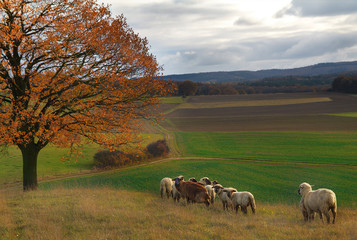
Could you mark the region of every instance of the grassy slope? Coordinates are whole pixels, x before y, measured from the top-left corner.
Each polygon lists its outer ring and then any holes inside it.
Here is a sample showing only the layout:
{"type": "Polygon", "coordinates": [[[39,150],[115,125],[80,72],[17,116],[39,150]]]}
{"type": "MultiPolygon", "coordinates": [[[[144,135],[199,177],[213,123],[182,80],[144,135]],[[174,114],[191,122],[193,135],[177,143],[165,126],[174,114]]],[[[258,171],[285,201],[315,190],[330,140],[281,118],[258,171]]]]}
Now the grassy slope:
{"type": "Polygon", "coordinates": [[[182,174],[187,178],[193,177],[200,178],[204,176],[208,176],[212,179],[217,179],[223,186],[231,186],[243,191],[244,190],[252,192],[255,196],[258,202],[296,204],[300,198],[297,192],[299,184],[304,181],[314,184],[316,188],[323,187],[331,188],[335,191],[339,202],[339,206],[356,208],[357,191],[354,187],[357,180],[357,168],[337,168],[302,166],[279,165],[257,164],[250,164],[239,162],[232,160],[212,160],[188,159],[186,160],[176,160],[127,169],[124,169],[109,173],[88,177],[84,177],[53,182],[44,183],[39,186],[43,189],[51,189],[59,187],[66,187],[70,188],[82,186],[91,188],[93,187],[108,186],[120,189],[128,189],[143,192],[150,192],[159,195],[159,182],[164,177],[174,177],[182,174]]]}
{"type": "MultiPolygon", "coordinates": [[[[176,134],[184,156],[200,156],[202,159],[179,160],[154,164],[146,166],[120,170],[109,174],[86,177],[67,181],[63,184],[71,186],[113,186],[117,188],[158,193],[158,183],[165,176],[172,177],[183,174],[186,178],[193,177],[199,178],[205,176],[216,179],[225,186],[233,186],[240,190],[251,191],[256,197],[258,201],[271,203],[282,202],[292,204],[296,203],[300,197],[296,193],[297,188],[300,183],[306,181],[318,187],[325,187],[333,189],[337,194],[340,206],[351,207],[357,207],[357,189],[353,188],[357,180],[357,169],[355,157],[357,153],[356,144],[356,133],[320,133],[292,132],[208,133],[181,132],[176,134]],[[233,159],[205,159],[201,157],[224,157],[233,159]]],[[[49,183],[41,186],[45,188],[55,185],[55,183],[49,183]]]]}
{"type": "MultiPolygon", "coordinates": [[[[77,173],[83,171],[90,171],[93,167],[93,155],[101,148],[97,145],[93,144],[87,144],[81,149],[82,155],[76,160],[75,156],[69,161],[63,163],[60,159],[64,156],[69,156],[68,149],[62,149],[51,146],[48,146],[40,152],[38,160],[38,178],[46,178],[46,176],[56,175],[60,174],[77,173]]],[[[11,146],[7,149],[7,153],[0,154],[0,183],[19,181],[22,181],[22,156],[20,151],[16,146],[11,146]]],[[[143,134],[143,146],[145,146],[149,143],[157,140],[163,138],[162,134],[143,134]]]]}
{"type": "Polygon", "coordinates": [[[233,239],[354,239],[357,235],[357,210],[340,209],[337,218],[337,223],[333,225],[323,225],[318,219],[310,224],[304,224],[297,206],[259,204],[255,215],[244,216],[240,213],[224,212],[221,208],[221,204],[216,204],[208,209],[202,205],[194,205],[174,204],[172,200],[162,199],[155,195],[128,191],[120,191],[109,188],[91,189],[58,189],[50,191],[39,191],[13,196],[0,196],[0,239],[35,239],[39,240],[48,239],[55,240],[80,239],[233,239]]]}

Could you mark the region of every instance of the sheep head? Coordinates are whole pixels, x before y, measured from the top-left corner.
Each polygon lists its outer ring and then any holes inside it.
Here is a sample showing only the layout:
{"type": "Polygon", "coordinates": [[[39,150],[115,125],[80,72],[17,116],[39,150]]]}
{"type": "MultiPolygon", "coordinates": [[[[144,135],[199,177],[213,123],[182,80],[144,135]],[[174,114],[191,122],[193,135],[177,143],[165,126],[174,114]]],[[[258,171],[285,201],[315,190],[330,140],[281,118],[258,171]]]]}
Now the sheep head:
{"type": "Polygon", "coordinates": [[[211,182],[208,177],[204,177],[202,178],[201,178],[199,182],[203,184],[204,186],[209,185],[211,185],[211,182]]]}
{"type": "Polygon", "coordinates": [[[227,196],[230,198],[232,198],[233,193],[236,192],[237,192],[237,191],[233,189],[228,189],[230,190],[224,190],[224,192],[227,192],[227,196]]]}
{"type": "Polygon", "coordinates": [[[217,193],[221,192],[224,188],[219,184],[218,184],[214,186],[214,190],[216,194],[217,193]]]}
{"type": "Polygon", "coordinates": [[[298,193],[302,196],[304,196],[307,192],[312,191],[312,186],[309,184],[305,182],[301,184],[300,185],[298,191],[298,193]]]}
{"type": "Polygon", "coordinates": [[[191,182],[197,182],[197,180],[193,177],[188,180],[191,182]]]}

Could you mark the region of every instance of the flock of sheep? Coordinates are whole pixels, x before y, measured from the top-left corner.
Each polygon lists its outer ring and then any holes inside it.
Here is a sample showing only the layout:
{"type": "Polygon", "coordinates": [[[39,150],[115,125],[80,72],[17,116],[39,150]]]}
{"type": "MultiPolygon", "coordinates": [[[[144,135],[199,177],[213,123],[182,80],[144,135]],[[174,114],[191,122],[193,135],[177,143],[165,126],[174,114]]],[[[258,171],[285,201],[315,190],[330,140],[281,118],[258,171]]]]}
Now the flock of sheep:
{"type": "MultiPolygon", "coordinates": [[[[240,207],[243,213],[247,215],[247,210],[250,205],[253,214],[256,212],[256,206],[254,196],[250,192],[242,191],[237,191],[237,189],[230,187],[224,187],[215,180],[211,181],[208,177],[203,177],[198,181],[194,178],[190,178],[187,182],[182,175],[175,178],[166,177],[161,180],[160,185],[160,194],[162,199],[166,193],[168,199],[171,195],[175,202],[179,202],[181,198],[186,200],[189,203],[204,203],[208,208],[209,204],[214,204],[216,194],[221,201],[223,206],[223,210],[234,209],[237,213],[240,207]]],[[[326,217],[327,223],[330,223],[330,218],[329,211],[331,210],[333,218],[332,223],[335,223],[337,212],[337,207],[336,194],[331,190],[325,188],[312,191],[312,186],[305,182],[299,185],[298,193],[302,196],[299,206],[305,221],[310,221],[314,219],[315,213],[319,214],[321,220],[323,221],[323,215],[326,217]]]]}

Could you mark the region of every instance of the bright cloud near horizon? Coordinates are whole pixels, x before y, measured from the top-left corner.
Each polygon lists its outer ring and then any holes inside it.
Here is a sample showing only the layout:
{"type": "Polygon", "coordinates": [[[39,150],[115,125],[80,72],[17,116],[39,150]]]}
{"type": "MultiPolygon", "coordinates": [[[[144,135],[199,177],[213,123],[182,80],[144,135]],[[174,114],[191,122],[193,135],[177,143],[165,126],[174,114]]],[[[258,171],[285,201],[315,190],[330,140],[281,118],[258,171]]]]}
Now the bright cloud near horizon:
{"type": "Polygon", "coordinates": [[[151,53],[155,55],[159,63],[164,68],[163,75],[218,71],[255,70],[277,68],[291,68],[326,62],[351,61],[357,60],[357,0],[276,0],[272,1],[260,0],[119,0],[97,0],[110,5],[113,16],[123,14],[131,28],[141,36],[147,38],[151,47],[151,53]]]}

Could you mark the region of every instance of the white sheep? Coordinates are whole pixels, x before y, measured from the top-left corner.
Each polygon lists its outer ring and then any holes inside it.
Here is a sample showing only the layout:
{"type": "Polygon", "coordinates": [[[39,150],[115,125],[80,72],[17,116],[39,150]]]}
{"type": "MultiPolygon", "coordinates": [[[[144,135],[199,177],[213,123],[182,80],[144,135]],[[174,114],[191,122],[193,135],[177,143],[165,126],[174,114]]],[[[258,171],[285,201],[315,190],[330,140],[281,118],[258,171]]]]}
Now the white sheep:
{"type": "Polygon", "coordinates": [[[247,214],[247,207],[251,206],[251,209],[253,213],[255,213],[256,207],[254,196],[249,192],[244,191],[240,192],[228,192],[228,197],[230,197],[232,202],[233,207],[236,211],[236,214],[238,211],[240,206],[242,212],[245,214],[247,214]]]}
{"type": "Polygon", "coordinates": [[[214,186],[213,183],[218,184],[218,183],[215,179],[213,182],[211,182],[208,177],[204,177],[200,179],[199,183],[203,185],[207,190],[211,198],[211,204],[214,204],[215,196],[215,191],[213,187],[214,186]]]}
{"type": "Polygon", "coordinates": [[[207,189],[209,196],[210,194],[211,200],[210,198],[211,204],[214,204],[215,196],[215,194],[216,196],[215,191],[212,185],[206,185],[205,188],[207,189]]]}
{"type": "Polygon", "coordinates": [[[160,194],[162,199],[165,192],[167,194],[167,198],[168,198],[173,195],[172,190],[172,186],[174,183],[173,179],[169,178],[170,177],[167,177],[163,178],[160,182],[160,194]]]}
{"type": "Polygon", "coordinates": [[[314,217],[314,212],[317,212],[319,215],[321,220],[323,221],[322,213],[324,214],[327,220],[327,223],[330,223],[330,219],[329,210],[331,210],[333,217],[332,223],[335,223],[337,212],[337,202],[335,193],[331,190],[322,188],[312,191],[312,186],[305,182],[300,184],[298,192],[302,197],[301,201],[302,205],[301,209],[304,216],[305,221],[309,220],[310,222],[314,217]],[[307,213],[307,217],[306,219],[304,213],[305,209],[307,213]]]}
{"type": "MultiPolygon", "coordinates": [[[[174,183],[174,179],[168,178],[170,177],[164,177],[160,182],[160,194],[162,199],[165,192],[167,194],[167,198],[171,197],[169,196],[173,197],[173,187],[172,187],[174,183]]],[[[178,178],[183,180],[185,178],[181,175],[176,178],[178,178]]]]}
{"type": "Polygon", "coordinates": [[[214,187],[214,189],[217,194],[219,198],[222,202],[223,208],[223,210],[229,209],[227,208],[232,208],[232,202],[228,194],[233,192],[237,192],[237,190],[233,188],[225,188],[221,185],[220,184],[216,184],[214,187]]]}

